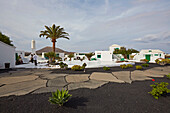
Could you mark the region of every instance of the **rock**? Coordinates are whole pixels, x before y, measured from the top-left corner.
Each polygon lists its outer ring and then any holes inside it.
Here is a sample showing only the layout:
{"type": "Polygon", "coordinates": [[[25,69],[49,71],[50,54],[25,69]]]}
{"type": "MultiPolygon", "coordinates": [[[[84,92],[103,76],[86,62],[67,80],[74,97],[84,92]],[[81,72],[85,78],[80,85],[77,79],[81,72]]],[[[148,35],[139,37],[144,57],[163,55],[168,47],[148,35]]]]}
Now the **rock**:
{"type": "Polygon", "coordinates": [[[142,72],[144,71],[140,71],[136,70],[132,72],[131,73],[131,77],[132,81],[141,81],[146,80],[150,80],[153,79],[148,77],[142,72]]]}
{"type": "Polygon", "coordinates": [[[60,86],[65,87],[63,86],[67,85],[67,82],[66,82],[64,77],[57,77],[57,78],[49,80],[47,83],[48,88],[49,87],[60,86]]]}
{"type": "Polygon", "coordinates": [[[27,76],[21,76],[7,77],[1,77],[0,79],[0,83],[3,84],[11,84],[25,81],[35,80],[35,79],[39,77],[33,75],[29,75],[27,76]]]}
{"type": "Polygon", "coordinates": [[[117,72],[112,72],[112,74],[118,78],[118,79],[126,82],[127,83],[131,83],[132,81],[130,79],[130,71],[119,71],[117,72]]]}
{"type": "Polygon", "coordinates": [[[66,81],[70,83],[71,82],[81,82],[88,81],[89,80],[88,76],[89,78],[89,74],[73,74],[75,75],[70,75],[66,76],[66,81]]]}
{"type": "Polygon", "coordinates": [[[32,81],[27,81],[11,84],[5,85],[1,87],[0,88],[0,97],[4,96],[15,95],[24,95],[29,93],[35,90],[36,89],[40,88],[41,87],[45,87],[46,85],[46,80],[30,80],[32,81]]]}
{"type": "Polygon", "coordinates": [[[124,83],[124,81],[120,80],[119,80],[114,76],[110,73],[105,73],[97,72],[93,72],[90,77],[90,79],[95,80],[105,81],[112,82],[124,83]]]}
{"type": "Polygon", "coordinates": [[[59,77],[63,77],[67,75],[68,74],[44,74],[39,76],[41,77],[39,78],[45,79],[49,79],[47,80],[52,79],[59,77]]]}
{"type": "Polygon", "coordinates": [[[61,87],[63,86],[60,86],[56,87],[43,87],[36,90],[31,94],[36,94],[49,92],[53,92],[57,91],[57,89],[61,91],[63,88],[65,91],[66,88],[61,87]]]}
{"type": "Polygon", "coordinates": [[[94,89],[100,87],[105,84],[109,82],[105,81],[102,81],[94,80],[90,80],[86,82],[76,83],[72,83],[68,85],[68,90],[72,90],[80,88],[87,88],[94,89]]]}

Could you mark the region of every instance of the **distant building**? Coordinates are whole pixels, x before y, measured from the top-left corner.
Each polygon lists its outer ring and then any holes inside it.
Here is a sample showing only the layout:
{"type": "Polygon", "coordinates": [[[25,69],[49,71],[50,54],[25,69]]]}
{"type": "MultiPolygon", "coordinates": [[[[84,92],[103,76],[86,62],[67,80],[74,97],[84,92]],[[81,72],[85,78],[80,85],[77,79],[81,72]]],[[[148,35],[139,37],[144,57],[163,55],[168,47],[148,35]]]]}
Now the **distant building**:
{"type": "Polygon", "coordinates": [[[116,50],[114,49],[119,49],[120,51],[121,46],[116,44],[113,44],[113,45],[109,47],[109,51],[114,52],[116,50]]]}
{"type": "Polygon", "coordinates": [[[109,51],[95,51],[95,57],[97,60],[104,61],[112,61],[113,59],[112,60],[113,56],[113,52],[109,51]]]}
{"type": "Polygon", "coordinates": [[[1,41],[0,42],[0,69],[4,69],[5,67],[5,63],[10,63],[10,68],[16,67],[15,66],[15,47],[13,46],[11,46],[1,41]]]}
{"type": "Polygon", "coordinates": [[[165,53],[163,51],[159,50],[153,50],[149,49],[147,50],[142,50],[138,53],[134,54],[133,60],[140,61],[142,59],[146,59],[153,63],[155,63],[155,60],[159,58],[163,58],[164,60],[165,56],[165,53]]]}

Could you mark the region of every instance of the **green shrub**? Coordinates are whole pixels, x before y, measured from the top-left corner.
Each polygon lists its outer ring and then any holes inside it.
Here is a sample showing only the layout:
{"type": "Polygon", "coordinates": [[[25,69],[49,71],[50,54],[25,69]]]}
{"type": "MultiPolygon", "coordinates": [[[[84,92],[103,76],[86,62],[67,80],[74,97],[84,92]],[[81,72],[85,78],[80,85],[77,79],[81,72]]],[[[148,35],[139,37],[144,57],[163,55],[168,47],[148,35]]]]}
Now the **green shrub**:
{"type": "Polygon", "coordinates": [[[131,64],[127,64],[126,67],[129,68],[133,67],[133,65],[131,64]]]}
{"type": "Polygon", "coordinates": [[[110,68],[105,66],[104,65],[103,70],[108,71],[106,70],[110,70],[110,68]]]}
{"type": "Polygon", "coordinates": [[[68,69],[68,65],[66,63],[60,62],[59,65],[61,69],[68,69]]]}
{"type": "Polygon", "coordinates": [[[149,64],[142,64],[143,67],[149,67],[149,64]]]}
{"type": "Polygon", "coordinates": [[[169,90],[167,87],[169,84],[165,82],[160,82],[162,83],[157,83],[150,85],[153,89],[151,89],[153,90],[147,93],[151,94],[155,99],[157,99],[164,94],[166,94],[170,92],[170,88],[169,90]]]}
{"type": "Polygon", "coordinates": [[[59,106],[63,106],[64,103],[67,102],[72,95],[70,93],[69,95],[67,90],[63,90],[63,88],[60,92],[57,88],[57,91],[52,93],[52,97],[49,97],[49,102],[53,104],[58,104],[59,106]]]}
{"type": "Polygon", "coordinates": [[[155,61],[158,65],[159,63],[159,59],[156,59],[155,61]]]}
{"type": "Polygon", "coordinates": [[[139,61],[147,63],[150,61],[146,59],[142,59],[139,61]]]}
{"type": "Polygon", "coordinates": [[[128,67],[124,64],[119,66],[123,69],[127,68],[128,67]]]}
{"type": "Polygon", "coordinates": [[[86,69],[85,68],[87,65],[88,64],[84,63],[83,62],[82,69],[86,69]]]}
{"type": "Polygon", "coordinates": [[[170,73],[167,75],[166,76],[169,80],[170,78],[170,73]]]}
{"type": "Polygon", "coordinates": [[[137,70],[141,70],[142,68],[142,66],[138,65],[136,67],[137,70]]]}
{"type": "Polygon", "coordinates": [[[75,71],[78,71],[83,70],[83,67],[79,65],[74,65],[74,67],[73,65],[71,69],[75,71]]]}

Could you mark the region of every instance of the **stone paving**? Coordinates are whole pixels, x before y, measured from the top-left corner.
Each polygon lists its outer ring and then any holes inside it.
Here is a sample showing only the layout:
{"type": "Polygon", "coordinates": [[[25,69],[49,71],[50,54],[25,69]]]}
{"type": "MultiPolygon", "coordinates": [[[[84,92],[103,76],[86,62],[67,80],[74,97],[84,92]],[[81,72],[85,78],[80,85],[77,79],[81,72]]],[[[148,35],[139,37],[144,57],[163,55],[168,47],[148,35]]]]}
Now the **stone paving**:
{"type": "Polygon", "coordinates": [[[4,96],[15,95],[24,95],[30,93],[35,94],[40,93],[53,92],[59,89],[59,90],[64,89],[72,90],[80,88],[88,88],[92,89],[100,87],[105,84],[110,82],[121,83],[130,83],[130,85],[133,81],[137,81],[150,80],[154,77],[163,77],[167,74],[170,73],[170,66],[165,66],[167,67],[156,67],[143,71],[144,70],[139,70],[131,71],[133,72],[128,71],[106,72],[94,72],[90,74],[58,74],[52,73],[52,71],[48,69],[27,70],[21,69],[21,70],[5,72],[6,73],[0,73],[0,97],[4,96]]]}

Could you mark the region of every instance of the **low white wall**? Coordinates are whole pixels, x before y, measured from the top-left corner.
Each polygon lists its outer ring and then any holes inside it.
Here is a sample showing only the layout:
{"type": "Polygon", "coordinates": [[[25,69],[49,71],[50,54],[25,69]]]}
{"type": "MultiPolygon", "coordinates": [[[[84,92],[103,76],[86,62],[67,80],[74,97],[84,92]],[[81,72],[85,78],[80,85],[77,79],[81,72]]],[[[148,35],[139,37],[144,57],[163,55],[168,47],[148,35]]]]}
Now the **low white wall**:
{"type": "Polygon", "coordinates": [[[10,63],[10,68],[16,67],[15,66],[15,47],[13,46],[8,45],[0,41],[0,67],[1,69],[5,68],[5,64],[3,63],[10,63]]]}

